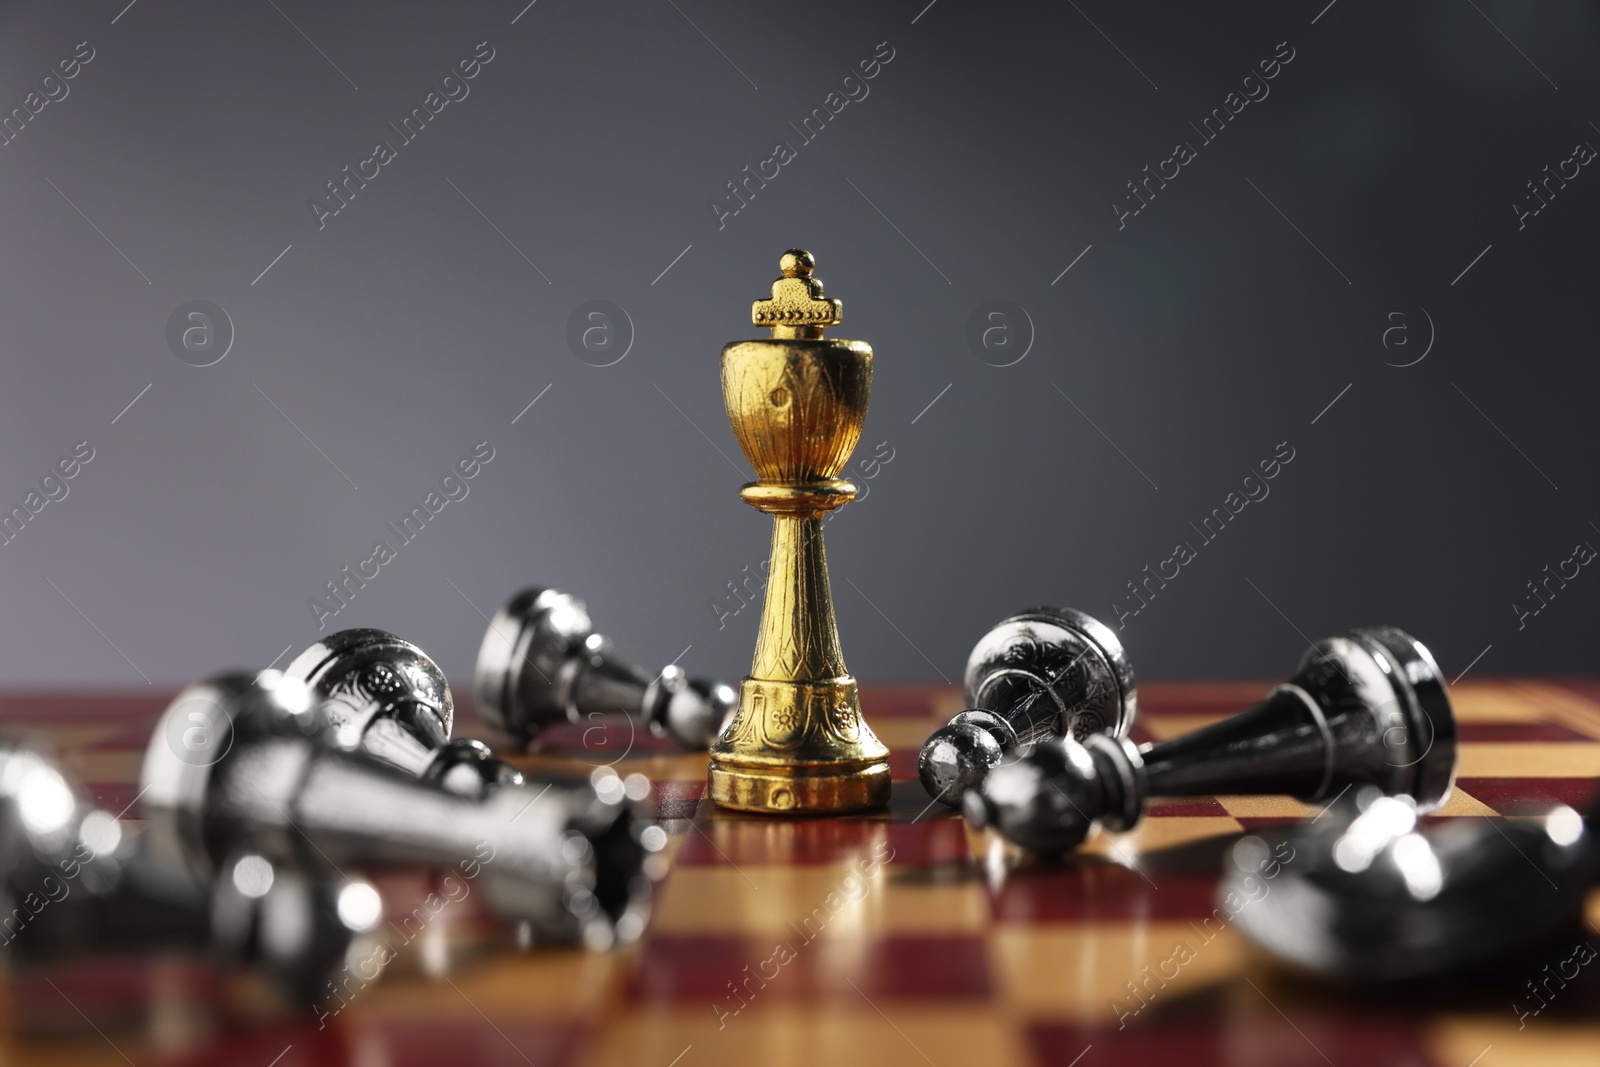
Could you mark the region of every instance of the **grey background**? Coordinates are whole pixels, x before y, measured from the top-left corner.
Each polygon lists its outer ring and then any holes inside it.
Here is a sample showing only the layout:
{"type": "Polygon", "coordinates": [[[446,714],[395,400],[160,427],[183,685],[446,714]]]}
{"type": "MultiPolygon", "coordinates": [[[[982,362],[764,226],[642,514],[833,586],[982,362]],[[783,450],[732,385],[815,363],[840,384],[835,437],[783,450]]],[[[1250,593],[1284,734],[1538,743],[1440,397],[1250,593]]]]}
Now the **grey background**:
{"type": "Polygon", "coordinates": [[[1309,640],[1357,623],[1394,622],[1430,642],[1451,677],[1523,672],[1593,672],[1600,577],[1586,569],[1520,629],[1513,602],[1584,540],[1600,545],[1594,454],[1597,168],[1589,166],[1520,231],[1511,204],[1581,141],[1600,146],[1600,13],[1581,2],[984,5],[960,1],[755,6],[730,2],[347,4],[111,2],[7,5],[0,16],[0,107],[11,109],[81,40],[97,55],[0,155],[0,504],[10,509],[81,439],[96,457],[0,554],[0,684],[54,686],[180,683],[230,665],[263,665],[318,636],[309,603],[483,439],[497,454],[476,479],[329,624],[388,627],[422,644],[464,686],[487,613],[524,582],[551,583],[585,597],[598,623],[637,659],[737,677],[749,664],[758,607],[720,619],[713,602],[768,550],[768,521],[736,498],[748,472],[724,419],[716,374],[720,345],[753,334],[747,315],[789,245],[810,247],[853,336],[877,349],[874,399],[858,458],[886,441],[894,456],[827,530],[841,632],[852,671],[865,681],[958,678],[968,648],[990,623],[1031,602],[1069,603],[1115,623],[1118,600],[1285,440],[1296,459],[1121,632],[1141,676],[1280,676],[1309,640]],[[484,40],[496,58],[320,232],[308,203],[484,40]],[[1284,40],[1296,58],[1144,211],[1119,230],[1112,203],[1153,166],[1284,40]],[[626,359],[603,369],[578,360],[565,342],[569,314],[593,298],[625,307],[638,335],[626,359]],[[168,315],[192,298],[223,306],[238,334],[226,359],[196,369],[167,348],[168,315]],[[964,340],[973,308],[997,298],[1025,307],[1037,337],[1020,364],[991,367],[964,340]],[[790,130],[884,40],[895,57],[812,144],[790,130]],[[785,139],[799,156],[720,230],[708,202],[785,139]]]}

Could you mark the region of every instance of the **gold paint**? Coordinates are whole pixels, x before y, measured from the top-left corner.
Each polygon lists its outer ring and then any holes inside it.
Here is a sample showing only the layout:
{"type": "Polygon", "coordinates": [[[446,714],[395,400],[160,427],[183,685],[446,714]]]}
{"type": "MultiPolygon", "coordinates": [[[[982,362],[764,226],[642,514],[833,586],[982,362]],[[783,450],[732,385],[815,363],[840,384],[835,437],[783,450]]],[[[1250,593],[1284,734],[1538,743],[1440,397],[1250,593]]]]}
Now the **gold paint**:
{"type": "Polygon", "coordinates": [[[729,343],[722,352],[722,390],[732,429],[759,479],[741,488],[741,498],[774,519],[768,582],[751,674],[742,681],[738,713],[710,751],[709,793],[718,804],[739,810],[772,814],[826,814],[880,807],[890,798],[888,751],[862,718],[856,684],[845,665],[838,638],[822,534],[822,516],[856,497],[856,486],[838,477],[859,439],[870,396],[873,352],[865,342],[823,338],[823,328],[841,322],[842,302],[824,297],[810,253],[796,249],[783,254],[771,298],[753,303],[752,321],[771,330],[771,339],[729,343]]]}

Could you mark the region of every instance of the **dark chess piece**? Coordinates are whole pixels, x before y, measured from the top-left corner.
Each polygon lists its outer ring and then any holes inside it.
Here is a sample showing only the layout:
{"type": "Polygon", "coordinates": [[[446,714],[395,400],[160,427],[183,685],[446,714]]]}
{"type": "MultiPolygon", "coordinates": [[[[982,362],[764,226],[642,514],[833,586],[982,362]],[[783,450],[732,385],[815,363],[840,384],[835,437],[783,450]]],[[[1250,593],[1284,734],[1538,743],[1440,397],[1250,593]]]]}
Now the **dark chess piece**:
{"type": "Polygon", "coordinates": [[[930,735],[919,753],[919,776],[928,794],[952,806],[959,806],[965,792],[980,785],[988,773],[1017,748],[1065,736],[1082,743],[1095,733],[1124,738],[1131,729],[1137,712],[1135,680],[1126,652],[1112,629],[1084,613],[1069,608],[1037,607],[1003,620],[980,639],[967,660],[964,682],[968,707],[930,735]]]}
{"type": "Polygon", "coordinates": [[[1351,785],[1371,784],[1387,795],[1412,797],[1423,812],[1437,807],[1449,793],[1455,767],[1456,731],[1446,688],[1430,651],[1397,628],[1358,630],[1318,642],[1304,656],[1295,675],[1252,708],[1189,734],[1137,748],[1125,739],[1097,733],[1081,744],[1070,739],[1041,743],[991,772],[981,789],[967,792],[962,809],[972,825],[990,828],[1033,852],[1055,853],[1078,846],[1096,823],[1108,830],[1129,830],[1139,821],[1147,797],[1229,794],[1287,794],[1312,802],[1332,797],[1351,785]]]}
{"type": "Polygon", "coordinates": [[[257,676],[227,675],[187,688],[169,705],[147,749],[142,777],[151,836],[171,858],[208,877],[242,842],[276,860],[298,863],[328,862],[340,870],[369,864],[470,870],[481,875],[488,903],[502,918],[523,924],[535,942],[581,942],[596,948],[634,939],[642,932],[651,890],[645,859],[665,845],[665,833],[638,818],[633,802],[643,798],[649,783],[637,776],[625,782],[605,767],[584,778],[506,785],[477,796],[462,796],[360,753],[327,745],[328,720],[321,702],[299,681],[268,670],[257,676]]]}
{"type": "Polygon", "coordinates": [[[501,785],[521,783],[522,776],[513,765],[494,757],[481,741],[452,738],[454,709],[453,698],[443,671],[419,647],[383,630],[348,629],[331,634],[300,653],[285,669],[283,674],[306,683],[321,702],[331,725],[330,739],[341,748],[359,751],[465,795],[474,796],[501,785]]]}
{"type": "Polygon", "coordinates": [[[1420,830],[1416,806],[1404,797],[1385,797],[1374,788],[1346,798],[1313,823],[1240,838],[1226,859],[1220,892],[1247,901],[1233,918],[1247,938],[1286,962],[1319,974],[1361,979],[1404,979],[1447,974],[1539,943],[1578,919],[1586,895],[1600,871],[1599,805],[1585,818],[1564,804],[1535,819],[1461,819],[1420,830]],[[1268,857],[1282,857],[1275,869],[1268,857]]]}
{"type": "Polygon", "coordinates": [[[261,969],[292,997],[303,1000],[343,963],[346,951],[381,918],[381,902],[371,884],[286,869],[246,850],[230,855],[213,883],[196,880],[152,855],[133,828],[91,803],[49,759],[26,747],[0,742],[0,952],[15,962],[52,964],[87,955],[178,953],[261,969]]]}
{"type": "Polygon", "coordinates": [[[616,656],[610,639],[595,632],[583,601],[554,589],[530,588],[517,594],[495,614],[481,644],[475,671],[474,692],[478,713],[513,736],[531,740],[549,725],[621,716],[657,737],[670,738],[686,748],[704,749],[721,734],[738,702],[738,695],[727,683],[688,678],[682,669],[671,664],[653,676],[616,656]]]}

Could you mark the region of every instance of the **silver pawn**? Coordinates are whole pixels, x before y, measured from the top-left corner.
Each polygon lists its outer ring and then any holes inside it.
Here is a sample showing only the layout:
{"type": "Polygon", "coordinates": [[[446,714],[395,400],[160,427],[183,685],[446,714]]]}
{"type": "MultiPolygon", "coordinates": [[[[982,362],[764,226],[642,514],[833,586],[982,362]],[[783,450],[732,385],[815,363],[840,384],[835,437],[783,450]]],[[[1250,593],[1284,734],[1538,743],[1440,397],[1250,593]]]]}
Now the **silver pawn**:
{"type": "Polygon", "coordinates": [[[919,753],[919,775],[927,793],[950,806],[960,806],[964,793],[981,785],[988,773],[1019,747],[1066,736],[1082,743],[1096,733],[1125,738],[1138,714],[1133,670],[1123,647],[1111,629],[1080,610],[1045,606],[1031,609],[1005,619],[982,637],[969,656],[964,678],[967,708],[931,734],[919,753]]]}
{"type": "Polygon", "coordinates": [[[1079,846],[1097,824],[1110,832],[1131,829],[1141,818],[1148,797],[1279,794],[1314,802],[1339,795],[1343,790],[1370,784],[1386,795],[1411,797],[1422,812],[1434,811],[1450,793],[1456,761],[1456,725],[1444,681],[1430,651],[1415,638],[1393,627],[1374,627],[1325,638],[1306,652],[1293,676],[1252,707],[1190,733],[1139,746],[1126,739],[1094,734],[1082,744],[1065,737],[1026,748],[963,798],[963,811],[970,826],[993,829],[1022,848],[1049,855],[1079,846]]]}
{"type": "Polygon", "coordinates": [[[489,904],[503,919],[524,924],[537,942],[580,942],[598,949],[634,939],[643,931],[652,886],[647,871],[647,855],[665,846],[666,834],[638,818],[633,802],[647,794],[648,782],[636,775],[625,782],[606,767],[583,779],[506,786],[465,797],[360,753],[327,745],[328,720],[322,704],[304,684],[272,670],[256,676],[226,675],[185,689],[166,710],[146,751],[141,782],[152,838],[170,858],[203,877],[212,876],[229,852],[245,843],[275,860],[303,864],[327,861],[339,869],[369,865],[463,869],[481,877],[489,904]]]}
{"type": "Polygon", "coordinates": [[[451,738],[455,705],[445,674],[421,648],[384,630],[361,628],[338,631],[306,648],[283,670],[285,675],[306,683],[321,702],[331,727],[330,742],[348,751],[358,750],[463,795],[476,796],[501,785],[521,783],[522,777],[515,767],[495,757],[481,741],[451,738]]]}
{"type": "Polygon", "coordinates": [[[737,692],[724,682],[688,678],[683,669],[671,664],[652,677],[614,654],[611,639],[595,632],[583,601],[558,590],[534,587],[518,593],[495,614],[481,644],[475,672],[474,693],[479,713],[511,735],[531,740],[551,724],[620,715],[649,730],[654,736],[672,739],[686,748],[704,749],[721,734],[738,703],[737,692]]]}

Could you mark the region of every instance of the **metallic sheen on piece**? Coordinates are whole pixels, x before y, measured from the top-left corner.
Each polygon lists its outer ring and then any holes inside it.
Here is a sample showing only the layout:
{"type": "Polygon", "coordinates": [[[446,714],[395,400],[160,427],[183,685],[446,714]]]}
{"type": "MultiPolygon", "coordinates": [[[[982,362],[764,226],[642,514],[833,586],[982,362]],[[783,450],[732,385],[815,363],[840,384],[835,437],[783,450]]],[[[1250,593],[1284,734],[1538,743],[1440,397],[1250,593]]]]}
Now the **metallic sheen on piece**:
{"type": "Polygon", "coordinates": [[[418,646],[379,629],[348,629],[328,635],[299,654],[284,670],[285,675],[307,684],[320,702],[331,727],[329,738],[338,748],[365,752],[378,760],[473,797],[491,788],[521,782],[522,776],[511,764],[493,757],[486,745],[473,739],[452,739],[454,704],[444,672],[418,646]]]}
{"type": "MultiPolygon", "coordinates": [[[[1585,898],[1600,871],[1600,804],[1584,816],[1562,804],[1537,818],[1455,820],[1430,828],[1419,827],[1417,807],[1406,798],[1388,798],[1371,789],[1347,797],[1313,823],[1274,829],[1239,839],[1226,858],[1219,894],[1251,899],[1234,917],[1241,933],[1266,951],[1300,969],[1340,978],[1398,980],[1456,973],[1496,962],[1496,979],[1510,973],[1500,961],[1578,928],[1585,898]],[[1260,885],[1270,877],[1270,891],[1263,896],[1260,885]]],[[[1558,947],[1569,952],[1573,941],[1562,939],[1558,947]]]]}
{"type": "Polygon", "coordinates": [[[1334,797],[1347,787],[1370,783],[1385,795],[1411,797],[1424,813],[1438,807],[1450,792],[1456,760],[1456,729],[1445,685],[1428,648],[1398,629],[1381,626],[1321,640],[1305,654],[1295,675],[1252,708],[1189,734],[1138,747],[1126,739],[1097,734],[1080,743],[1065,738],[1020,751],[1017,761],[994,769],[980,789],[967,792],[962,809],[971,825],[992,828],[1028,850],[1051,854],[1078,846],[1096,823],[1115,832],[1133,828],[1149,796],[1180,796],[1286,794],[1311,802],[1334,797]]]}
{"type": "Polygon", "coordinates": [[[727,683],[689,678],[680,666],[668,665],[653,677],[617,656],[609,637],[595,633],[584,602],[552,588],[534,587],[519,592],[494,615],[480,646],[474,677],[474,697],[480,715],[511,735],[532,741],[550,725],[563,722],[580,723],[620,715],[657,737],[670,738],[687,748],[705,749],[727,724],[737,698],[727,683]]]}
{"type": "Polygon", "coordinates": [[[741,685],[737,714],[710,750],[709,795],[721,806],[764,814],[826,814],[874,808],[887,804],[890,792],[889,754],[862,717],[856,683],[846,669],[838,637],[822,535],[823,515],[855,498],[857,487],[838,477],[858,441],[870,398],[874,353],[865,342],[823,338],[823,329],[841,322],[841,301],[825,298],[810,252],[795,248],[783,254],[771,298],[753,303],[752,322],[771,329],[771,338],[729,343],[721,356],[722,391],[732,430],[759,479],[741,488],[741,498],[774,519],[768,579],[753,666],[741,685]]]}
{"type": "Polygon", "coordinates": [[[1064,736],[1082,743],[1095,734],[1126,737],[1137,715],[1135,678],[1125,650],[1111,628],[1076,609],[1040,606],[1006,618],[982,637],[968,658],[965,674],[967,708],[931,734],[919,753],[919,776],[929,795],[953,807],[1009,754],[1021,747],[1064,736]]]}
{"type": "Polygon", "coordinates": [[[303,683],[266,670],[257,676],[226,675],[184,689],[166,710],[146,751],[141,783],[151,842],[166,858],[208,878],[241,842],[275,860],[301,864],[327,862],[341,869],[373,864],[476,871],[492,910],[508,921],[524,923],[534,942],[580,942],[597,949],[632,940],[643,931],[651,889],[646,857],[666,842],[637,816],[633,803],[648,794],[648,782],[638,776],[625,781],[605,767],[588,777],[503,786],[476,797],[459,795],[360,753],[327,745],[328,721],[322,705],[303,683]]]}
{"type": "Polygon", "coordinates": [[[279,867],[247,851],[235,852],[216,879],[200,880],[158,859],[144,844],[135,827],[94,806],[54,762],[30,748],[0,740],[0,914],[4,915],[0,954],[9,962],[50,966],[84,956],[169,951],[259,969],[295,1002],[303,1003],[340,966],[353,943],[376,926],[382,905],[369,883],[279,867]],[[369,908],[340,907],[347,894],[367,897],[369,908]]]}

